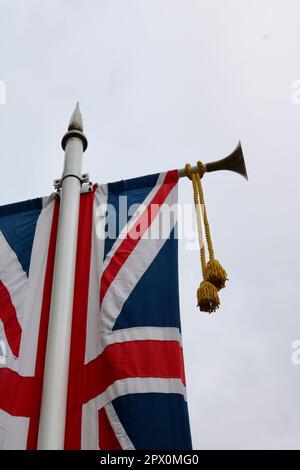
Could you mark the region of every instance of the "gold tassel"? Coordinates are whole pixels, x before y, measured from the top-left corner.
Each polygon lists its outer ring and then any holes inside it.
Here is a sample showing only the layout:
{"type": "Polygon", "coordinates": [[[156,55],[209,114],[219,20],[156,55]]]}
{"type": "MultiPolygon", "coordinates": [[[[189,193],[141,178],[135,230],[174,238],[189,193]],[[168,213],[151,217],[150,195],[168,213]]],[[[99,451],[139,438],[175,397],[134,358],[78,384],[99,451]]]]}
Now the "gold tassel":
{"type": "Polygon", "coordinates": [[[200,248],[200,255],[203,279],[197,291],[197,298],[198,302],[197,306],[203,311],[210,313],[214,312],[219,308],[220,302],[218,294],[218,291],[224,287],[227,280],[227,273],[218,261],[214,257],[214,253],[206,209],[201,181],[205,171],[205,167],[201,162],[197,162],[198,170],[196,174],[191,173],[191,165],[186,163],[185,170],[186,176],[192,181],[197,224],[198,239],[200,248]],[[205,250],[203,241],[202,226],[201,218],[203,219],[205,234],[209,256],[209,260],[206,264],[205,250]]]}
{"type": "Polygon", "coordinates": [[[217,288],[211,283],[205,280],[201,282],[201,283],[197,291],[197,298],[198,302],[197,306],[201,309],[199,310],[209,313],[215,312],[219,308],[220,302],[217,288]]]}
{"type": "Polygon", "coordinates": [[[218,261],[214,259],[211,259],[207,264],[205,271],[205,280],[209,281],[211,283],[219,290],[225,287],[225,284],[227,280],[228,280],[226,271],[224,269],[218,261]]]}

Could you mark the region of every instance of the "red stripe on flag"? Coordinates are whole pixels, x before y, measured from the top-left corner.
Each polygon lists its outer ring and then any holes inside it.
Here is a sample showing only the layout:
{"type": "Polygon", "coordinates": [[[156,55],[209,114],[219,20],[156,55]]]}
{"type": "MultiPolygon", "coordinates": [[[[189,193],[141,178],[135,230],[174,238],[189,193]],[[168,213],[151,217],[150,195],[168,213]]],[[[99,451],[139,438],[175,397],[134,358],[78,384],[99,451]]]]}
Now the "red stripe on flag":
{"type": "Polygon", "coordinates": [[[34,389],[33,399],[37,403],[38,409],[37,413],[30,420],[27,439],[27,450],[35,450],[37,446],[38,431],[42,390],[47,339],[52,286],[56,242],[59,210],[59,199],[55,199],[50,238],[48,252],[43,294],[39,331],[35,372],[35,377],[37,385],[34,389]]]}
{"type": "Polygon", "coordinates": [[[110,285],[113,281],[127,259],[138,243],[157,215],[162,204],[163,204],[173,188],[178,183],[178,174],[177,170],[172,170],[167,173],[163,183],[154,196],[151,201],[129,232],[116,251],[104,272],[101,279],[100,294],[100,301],[101,303],[110,285]]]}
{"type": "Polygon", "coordinates": [[[27,449],[35,449],[37,444],[37,439],[42,387],[47,334],[50,305],[51,291],[53,273],[55,246],[56,240],[59,204],[57,199],[55,202],[51,230],[46,269],[40,322],[36,364],[34,377],[25,377],[21,376],[13,370],[5,368],[0,368],[0,408],[15,416],[21,416],[30,417],[29,429],[27,439],[27,449]]]}
{"type": "MultiPolygon", "coordinates": [[[[68,395],[72,395],[71,381],[70,377],[75,373],[77,369],[84,366],[86,343],[87,315],[89,286],[91,251],[93,214],[94,192],[82,195],[80,199],[79,224],[78,231],[77,253],[75,279],[73,309],[71,344],[69,374],[69,382],[68,395]]],[[[65,449],[70,450],[81,449],[81,432],[82,408],[81,406],[71,412],[67,413],[65,437],[65,449]]]]}
{"type": "Polygon", "coordinates": [[[145,378],[149,377],[162,378],[180,378],[185,386],[185,379],[182,348],[179,342],[175,341],[139,340],[112,344],[106,347],[102,354],[95,359],[73,373],[70,379],[69,409],[73,410],[105,391],[108,386],[119,380],[138,377],[145,378]]]}
{"type": "MultiPolygon", "coordinates": [[[[175,341],[162,341],[149,340],[145,341],[131,341],[109,345],[102,354],[88,364],[84,365],[77,371],[73,370],[69,383],[67,429],[69,434],[66,438],[66,446],[72,448],[80,448],[81,424],[81,406],[104,391],[110,385],[117,380],[135,377],[180,378],[185,385],[185,380],[182,350],[180,344],[175,341]]],[[[39,417],[42,379],[35,377],[21,377],[15,372],[8,369],[0,369],[0,408],[15,416],[31,416],[28,440],[28,447],[35,450],[39,417]]]]}
{"type": "Polygon", "coordinates": [[[99,448],[102,450],[123,450],[112,428],[104,408],[102,408],[98,413],[99,435],[99,448]]]}
{"type": "Polygon", "coordinates": [[[0,319],[3,323],[5,333],[7,341],[12,352],[15,357],[19,357],[19,353],[22,331],[21,327],[19,323],[14,305],[12,303],[11,298],[9,292],[6,287],[0,279],[0,319]]]}
{"type": "Polygon", "coordinates": [[[39,402],[37,399],[41,385],[35,377],[23,377],[13,370],[6,368],[0,368],[0,409],[1,409],[14,416],[37,417],[39,412],[39,402]]]}

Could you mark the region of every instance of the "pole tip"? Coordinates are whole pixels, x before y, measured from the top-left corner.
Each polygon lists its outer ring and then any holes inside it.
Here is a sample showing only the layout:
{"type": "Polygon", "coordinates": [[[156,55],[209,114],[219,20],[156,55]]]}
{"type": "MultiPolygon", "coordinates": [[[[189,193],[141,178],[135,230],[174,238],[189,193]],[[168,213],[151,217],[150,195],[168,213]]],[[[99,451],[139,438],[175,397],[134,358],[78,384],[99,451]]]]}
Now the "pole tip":
{"type": "Polygon", "coordinates": [[[88,142],[86,137],[84,133],[83,132],[83,122],[82,117],[79,106],[79,102],[77,102],[77,103],[74,110],[70,120],[67,133],[63,136],[62,141],[62,146],[63,150],[65,150],[67,142],[71,137],[76,137],[82,140],[83,144],[83,151],[85,151],[88,145],[88,142]]]}
{"type": "Polygon", "coordinates": [[[77,102],[74,110],[69,122],[68,131],[75,130],[83,132],[83,121],[79,105],[79,102],[77,102]]]}

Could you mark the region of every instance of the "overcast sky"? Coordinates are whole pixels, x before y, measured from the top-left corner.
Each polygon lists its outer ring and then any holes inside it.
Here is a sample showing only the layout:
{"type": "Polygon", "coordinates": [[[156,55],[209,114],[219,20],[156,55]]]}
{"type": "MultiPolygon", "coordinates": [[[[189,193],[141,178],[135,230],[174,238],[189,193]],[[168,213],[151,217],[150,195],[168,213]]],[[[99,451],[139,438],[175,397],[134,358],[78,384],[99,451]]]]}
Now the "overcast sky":
{"type": "MultiPolygon", "coordinates": [[[[300,366],[291,362],[291,342],[300,338],[299,299],[300,256],[297,244],[299,236],[300,105],[292,103],[292,84],[300,78],[300,3],[296,0],[86,0],[0,0],[0,79],[6,83],[6,104],[0,106],[1,181],[0,205],[52,193],[52,181],[61,175],[63,159],[60,141],[76,101],[80,101],[89,147],[84,157],[84,167],[94,182],[107,182],[182,167],[186,162],[207,161],[223,157],[232,150],[240,139],[243,146],[249,177],[248,183],[237,175],[225,172],[207,175],[203,180],[216,255],[228,271],[230,279],[227,289],[221,292],[221,309],[211,317],[196,309],[195,292],[201,279],[198,251],[187,251],[185,241],[180,241],[180,292],[189,404],[194,449],[265,448],[300,448],[300,366]]],[[[187,180],[180,180],[180,203],[192,202],[191,186],[187,180]]]]}

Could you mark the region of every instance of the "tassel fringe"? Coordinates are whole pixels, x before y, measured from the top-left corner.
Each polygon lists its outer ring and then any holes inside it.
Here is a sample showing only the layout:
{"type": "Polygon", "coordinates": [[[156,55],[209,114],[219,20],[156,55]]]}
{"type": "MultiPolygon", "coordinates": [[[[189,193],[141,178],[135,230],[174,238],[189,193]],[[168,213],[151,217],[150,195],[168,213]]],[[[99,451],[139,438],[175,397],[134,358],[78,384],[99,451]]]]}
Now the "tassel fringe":
{"type": "Polygon", "coordinates": [[[219,290],[225,287],[226,281],[228,280],[226,271],[224,269],[219,262],[220,261],[214,260],[210,260],[207,264],[205,271],[205,280],[206,280],[211,283],[219,290]]]}
{"type": "Polygon", "coordinates": [[[220,302],[217,289],[214,285],[207,281],[202,281],[197,291],[197,298],[198,302],[197,306],[201,309],[199,310],[209,313],[215,312],[219,308],[220,302]]]}

